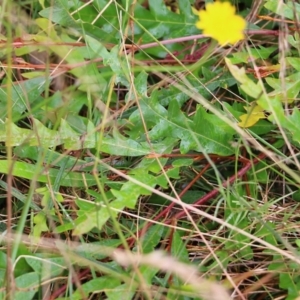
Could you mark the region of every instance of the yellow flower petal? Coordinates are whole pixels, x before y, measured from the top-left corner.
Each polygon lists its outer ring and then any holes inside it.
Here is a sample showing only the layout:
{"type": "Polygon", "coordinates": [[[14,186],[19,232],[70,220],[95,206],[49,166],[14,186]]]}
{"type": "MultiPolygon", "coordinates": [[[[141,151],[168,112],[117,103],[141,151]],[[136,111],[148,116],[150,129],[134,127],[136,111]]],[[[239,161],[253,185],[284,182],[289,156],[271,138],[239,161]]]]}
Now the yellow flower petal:
{"type": "Polygon", "coordinates": [[[245,34],[243,32],[246,27],[246,21],[241,17],[235,14],[235,7],[228,2],[221,2],[217,1],[213,3],[208,3],[206,6],[206,10],[202,10],[198,13],[200,20],[196,23],[196,27],[202,30],[204,34],[213,38],[217,40],[220,45],[223,46],[229,43],[233,44],[243,39],[245,34]]]}

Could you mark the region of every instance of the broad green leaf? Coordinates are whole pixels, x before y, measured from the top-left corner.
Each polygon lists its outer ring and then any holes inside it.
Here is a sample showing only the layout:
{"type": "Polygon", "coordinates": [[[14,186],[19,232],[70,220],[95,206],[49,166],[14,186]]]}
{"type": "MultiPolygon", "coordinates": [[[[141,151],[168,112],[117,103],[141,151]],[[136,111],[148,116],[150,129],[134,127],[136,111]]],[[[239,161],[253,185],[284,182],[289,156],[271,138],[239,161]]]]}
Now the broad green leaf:
{"type": "Polygon", "coordinates": [[[207,112],[205,110],[200,104],[197,108],[196,113],[194,117],[194,129],[197,134],[197,147],[192,150],[200,151],[198,150],[208,153],[213,153],[226,156],[233,153],[233,148],[230,143],[233,139],[234,131],[229,125],[214,115],[207,112]]]}
{"type": "Polygon", "coordinates": [[[266,59],[278,48],[276,47],[264,47],[260,45],[256,46],[258,47],[248,49],[244,51],[232,53],[230,57],[230,60],[232,64],[237,64],[242,62],[246,64],[250,61],[252,61],[258,59],[266,59]]]}
{"type": "MultiPolygon", "coordinates": [[[[213,115],[208,113],[198,105],[196,115],[192,118],[188,118],[181,110],[177,101],[171,101],[167,110],[160,104],[158,103],[157,94],[153,94],[150,99],[144,98],[140,100],[140,107],[143,114],[143,119],[150,130],[149,133],[150,140],[160,140],[166,136],[170,136],[175,139],[180,139],[180,149],[182,153],[186,153],[191,150],[200,152],[204,151],[221,155],[228,155],[233,153],[233,150],[229,143],[234,133],[231,127],[213,115]]],[[[142,120],[139,111],[135,111],[129,118],[130,123],[138,127],[142,125],[142,120]]],[[[129,136],[132,132],[135,138],[139,132],[134,128],[128,131],[129,136]]]]}
{"type": "Polygon", "coordinates": [[[168,231],[166,227],[162,226],[163,225],[156,224],[148,229],[142,239],[142,252],[145,254],[149,253],[155,250],[157,246],[161,240],[168,231]]]}
{"type": "Polygon", "coordinates": [[[63,271],[67,269],[65,259],[62,257],[47,258],[43,258],[32,256],[28,257],[27,255],[26,260],[26,261],[31,267],[35,272],[35,273],[40,275],[40,280],[46,280],[50,278],[59,276],[63,271]]]}
{"type": "MultiPolygon", "coordinates": [[[[75,157],[63,154],[53,150],[45,148],[32,146],[21,145],[14,148],[14,153],[18,158],[29,159],[35,161],[39,158],[39,154],[43,154],[42,156],[44,164],[59,167],[64,167],[68,169],[72,168],[75,164],[79,165],[88,163],[86,160],[79,159],[75,157]]],[[[93,166],[82,168],[82,170],[89,170],[93,168],[93,166]]]]}
{"type": "Polygon", "coordinates": [[[139,267],[139,271],[142,276],[143,280],[146,284],[151,285],[153,281],[153,277],[158,273],[159,273],[159,269],[157,267],[155,268],[151,266],[150,266],[143,265],[139,267]]]}
{"type": "Polygon", "coordinates": [[[69,27],[76,26],[76,20],[74,20],[69,11],[69,5],[68,1],[62,0],[55,0],[54,5],[49,6],[51,7],[46,8],[39,12],[41,16],[49,19],[53,22],[61,25],[69,27]]]}
{"type": "Polygon", "coordinates": [[[110,208],[104,207],[99,207],[93,210],[94,211],[89,211],[81,212],[84,216],[81,217],[76,219],[75,222],[76,225],[74,230],[73,231],[73,235],[81,235],[90,231],[94,228],[98,228],[100,230],[110,217],[117,217],[119,211],[121,211],[124,209],[125,205],[114,200],[114,201],[110,202],[109,207],[110,208]]]}
{"type": "Polygon", "coordinates": [[[118,46],[114,47],[110,52],[108,52],[104,45],[99,41],[96,39],[89,36],[85,36],[87,37],[85,39],[89,48],[93,53],[95,58],[99,57],[103,58],[103,62],[105,66],[106,65],[110,66],[116,77],[116,84],[120,83],[129,88],[130,86],[128,78],[130,77],[127,63],[123,59],[119,54],[119,50],[120,50],[118,46]]]}
{"type": "MultiPolygon", "coordinates": [[[[142,39],[144,43],[152,42],[156,39],[162,39],[173,38],[183,36],[187,36],[198,33],[198,29],[194,26],[197,18],[192,12],[188,18],[189,11],[191,8],[189,1],[185,0],[180,1],[180,7],[186,7],[177,13],[170,11],[162,0],[150,0],[149,5],[150,11],[146,9],[140,4],[135,5],[134,17],[135,25],[134,31],[137,41],[142,39]]],[[[168,53],[160,47],[156,47],[151,49],[146,49],[145,52],[153,54],[158,57],[164,57],[168,53]]],[[[176,43],[167,46],[170,50],[175,49],[176,43]]]]}
{"type": "Polygon", "coordinates": [[[189,255],[188,251],[186,247],[186,243],[185,243],[180,235],[177,231],[175,231],[173,232],[172,243],[171,254],[180,261],[188,263],[189,261],[189,255]]]}
{"type": "Polygon", "coordinates": [[[30,272],[32,273],[27,273],[16,278],[15,282],[17,289],[21,289],[24,291],[17,291],[14,295],[14,300],[32,300],[36,293],[39,287],[40,282],[41,284],[41,279],[40,274],[39,274],[35,272],[30,272]]]}
{"type": "MultiPolygon", "coordinates": [[[[33,164],[22,162],[17,161],[13,163],[12,175],[15,176],[31,180],[35,180],[41,182],[48,183],[49,181],[53,184],[57,177],[60,170],[55,169],[51,168],[47,170],[42,170],[33,164]]],[[[97,184],[93,175],[82,173],[72,172],[66,171],[60,183],[62,187],[63,186],[83,187],[87,184],[88,186],[97,184]]],[[[0,160],[0,173],[7,174],[9,173],[9,169],[11,165],[11,162],[4,160],[0,160]]]]}
{"type": "Polygon", "coordinates": [[[69,299],[72,300],[82,300],[84,294],[87,299],[92,292],[95,295],[102,293],[106,293],[107,290],[113,290],[118,286],[120,285],[120,281],[117,279],[113,277],[106,276],[102,276],[102,277],[92,279],[85,283],[81,285],[79,289],[74,292],[70,297],[69,299]]]}
{"type": "Polygon", "coordinates": [[[133,284],[129,284],[125,283],[115,287],[113,290],[106,291],[107,299],[108,300],[117,300],[124,299],[129,300],[133,299],[133,298],[136,293],[136,286],[133,284]]]}
{"type": "Polygon", "coordinates": [[[299,143],[300,141],[300,113],[298,108],[296,106],[293,110],[292,114],[286,117],[288,122],[289,122],[288,125],[285,125],[286,129],[290,131],[292,135],[293,140],[299,143]]]}
{"type": "Polygon", "coordinates": [[[85,135],[75,132],[66,121],[62,120],[59,130],[54,130],[46,128],[41,122],[34,118],[33,121],[36,131],[20,128],[13,123],[8,125],[8,120],[3,129],[0,129],[0,142],[2,141],[10,144],[10,146],[18,146],[24,144],[30,146],[42,146],[48,148],[52,148],[64,144],[66,149],[75,150],[80,150],[84,148],[96,148],[96,143],[100,143],[99,149],[103,152],[115,155],[132,156],[144,156],[154,151],[158,153],[163,153],[170,145],[174,143],[174,139],[166,139],[158,143],[154,143],[150,145],[146,142],[142,142],[140,143],[132,139],[124,137],[115,130],[112,137],[108,135],[103,137],[100,141],[96,141],[98,135],[95,131],[94,125],[90,122],[88,122],[87,131],[85,135]],[[7,126],[11,126],[12,132],[13,133],[11,138],[7,138],[7,126]]]}
{"type": "Polygon", "coordinates": [[[284,289],[289,290],[289,293],[293,292],[294,295],[297,296],[299,295],[299,291],[296,286],[295,281],[291,274],[288,272],[285,273],[281,272],[280,271],[279,278],[279,284],[280,288],[284,289]]]}
{"type": "MultiPolygon", "coordinates": [[[[83,66],[79,66],[70,70],[70,73],[77,77],[80,82],[79,88],[81,91],[96,92],[101,94],[106,91],[107,83],[100,73],[95,64],[84,64],[83,66]]],[[[68,46],[60,45],[58,48],[56,45],[52,46],[50,44],[49,49],[59,56],[65,58],[66,62],[70,64],[77,64],[86,60],[82,50],[72,46],[68,46]]],[[[37,25],[46,32],[48,33],[48,36],[36,35],[35,40],[40,43],[51,43],[49,44],[58,43],[65,43],[61,39],[57,33],[49,20],[40,18],[36,20],[37,25]]]]}
{"type": "MultiPolygon", "coordinates": [[[[278,244],[276,237],[274,234],[275,232],[275,225],[269,221],[263,224],[259,223],[257,224],[256,229],[255,236],[256,236],[264,240],[272,245],[277,246],[278,244]]],[[[272,270],[271,268],[270,270],[272,270]]]]}
{"type": "Polygon", "coordinates": [[[287,36],[287,40],[290,45],[298,50],[299,48],[299,33],[297,32],[293,35],[289,35],[287,36]]]}
{"type": "Polygon", "coordinates": [[[300,71],[300,58],[298,57],[287,57],[286,59],[289,64],[298,71],[300,71]]]}
{"type": "Polygon", "coordinates": [[[265,8],[276,14],[292,20],[294,19],[295,13],[300,13],[300,4],[296,2],[292,3],[292,1],[287,1],[287,3],[281,2],[280,3],[276,0],[268,0],[264,5],[265,8]],[[296,9],[296,12],[293,11],[296,9]],[[280,6],[280,10],[279,8],[280,6]]]}
{"type": "Polygon", "coordinates": [[[279,79],[268,77],[266,78],[266,82],[274,89],[270,94],[269,92],[269,97],[272,98],[276,96],[280,96],[281,97],[281,101],[284,102],[287,100],[288,104],[294,102],[296,97],[299,93],[300,89],[300,77],[299,72],[297,72],[287,77],[285,77],[284,82],[284,87],[281,79],[279,79]]]}
{"type": "Polygon", "coordinates": [[[273,122],[277,121],[280,125],[281,126],[292,133],[292,137],[294,141],[298,142],[300,141],[299,120],[299,111],[295,108],[293,111],[292,115],[287,116],[283,108],[280,95],[276,95],[273,99],[269,99],[265,97],[261,97],[257,102],[260,106],[264,108],[265,110],[270,111],[273,113],[268,119],[273,122]]]}
{"type": "MultiPolygon", "coordinates": [[[[46,80],[43,76],[38,78],[36,78],[12,84],[11,89],[11,93],[10,97],[12,104],[12,110],[14,119],[18,119],[25,110],[27,109],[31,110],[33,105],[37,99],[39,99],[45,88],[46,80]],[[30,104],[30,107],[27,105],[30,104]]],[[[7,115],[7,106],[8,92],[10,88],[6,86],[7,87],[0,87],[0,120],[4,121],[7,115]]]]}
{"type": "Polygon", "coordinates": [[[181,0],[183,1],[178,1],[179,10],[180,16],[181,14],[184,18],[186,22],[192,23],[196,21],[197,20],[197,16],[195,14],[193,10],[193,6],[191,5],[189,0],[181,0]]]}
{"type": "MultiPolygon", "coordinates": [[[[247,237],[242,234],[238,233],[231,233],[228,239],[225,243],[225,249],[229,250],[231,252],[236,251],[236,256],[242,259],[248,260],[253,258],[253,251],[251,247],[251,240],[247,237]]],[[[238,222],[234,221],[234,215],[232,218],[225,220],[227,221],[231,224],[232,224],[238,228],[245,230],[249,227],[249,222],[246,217],[238,222]]],[[[239,218],[239,217],[236,213],[236,217],[239,218]]]]}
{"type": "MultiPolygon", "coordinates": [[[[76,226],[72,234],[79,235],[86,233],[95,227],[101,230],[102,226],[107,222],[110,217],[116,217],[118,213],[126,208],[134,209],[140,196],[145,195],[150,195],[151,192],[137,184],[130,181],[125,182],[119,190],[111,188],[110,193],[115,199],[109,201],[109,208],[98,206],[92,203],[81,201],[76,202],[80,208],[78,212],[78,217],[75,221],[76,226]]],[[[157,169],[157,161],[152,159],[145,158],[141,161],[142,162],[129,172],[129,176],[150,187],[154,188],[158,183],[161,184],[159,177],[164,176],[159,173],[160,169],[157,169]]],[[[172,144],[166,148],[166,152],[171,152],[174,145],[172,144]]],[[[160,159],[161,166],[163,166],[167,163],[167,159],[160,159]]],[[[173,169],[167,171],[167,176],[169,176],[169,172],[173,169]]],[[[166,182],[164,188],[168,187],[166,182]]],[[[177,172],[180,168],[175,168],[177,172]]],[[[72,228],[71,224],[69,227],[72,228]]]]}

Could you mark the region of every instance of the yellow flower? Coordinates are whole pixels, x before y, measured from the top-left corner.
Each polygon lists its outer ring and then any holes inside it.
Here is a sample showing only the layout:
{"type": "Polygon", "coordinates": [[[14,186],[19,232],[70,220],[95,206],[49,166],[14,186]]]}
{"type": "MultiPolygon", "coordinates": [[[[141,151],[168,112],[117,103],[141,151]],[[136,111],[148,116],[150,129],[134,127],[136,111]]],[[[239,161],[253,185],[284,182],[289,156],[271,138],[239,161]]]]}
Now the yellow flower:
{"type": "Polygon", "coordinates": [[[198,12],[200,20],[196,23],[196,27],[203,30],[203,34],[211,37],[217,40],[220,45],[223,46],[229,43],[233,44],[245,38],[243,32],[246,27],[246,21],[242,17],[235,14],[235,7],[228,2],[221,2],[217,1],[213,3],[208,3],[206,6],[206,10],[202,10],[198,12]]]}

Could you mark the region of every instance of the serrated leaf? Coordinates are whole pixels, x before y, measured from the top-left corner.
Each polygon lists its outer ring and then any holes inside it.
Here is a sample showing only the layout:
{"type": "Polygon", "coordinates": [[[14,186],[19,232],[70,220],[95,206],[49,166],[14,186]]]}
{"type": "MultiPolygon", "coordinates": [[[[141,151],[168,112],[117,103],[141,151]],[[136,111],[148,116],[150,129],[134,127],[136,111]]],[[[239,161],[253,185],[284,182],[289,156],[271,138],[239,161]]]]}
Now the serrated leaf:
{"type": "MultiPolygon", "coordinates": [[[[157,39],[162,38],[166,39],[173,37],[186,36],[198,33],[195,23],[197,18],[192,12],[188,17],[190,7],[190,3],[186,0],[182,0],[180,6],[186,8],[176,13],[170,11],[162,0],[150,0],[149,2],[150,12],[142,6],[136,3],[134,14],[136,27],[134,32],[137,34],[142,34],[142,39],[145,43],[153,41],[153,37],[157,39]]],[[[155,54],[162,58],[166,55],[166,51],[162,50],[161,47],[157,47],[155,54]]],[[[154,53],[152,49],[147,49],[146,52],[154,53]]],[[[172,48],[171,44],[168,48],[172,48]]]]}
{"type": "Polygon", "coordinates": [[[96,143],[100,143],[99,147],[100,151],[115,155],[130,156],[144,156],[154,151],[158,153],[163,153],[170,145],[174,143],[174,139],[166,139],[158,143],[153,143],[151,146],[145,142],[140,143],[132,139],[124,137],[115,130],[112,137],[108,135],[103,137],[100,142],[95,139],[97,138],[94,125],[90,122],[88,122],[87,129],[87,133],[84,135],[74,131],[65,120],[61,120],[60,128],[56,131],[45,127],[41,122],[36,119],[32,119],[35,127],[36,131],[20,128],[13,123],[8,125],[8,123],[0,129],[0,141],[8,143],[11,146],[27,145],[32,146],[40,146],[48,148],[52,148],[64,144],[66,149],[75,150],[79,150],[85,148],[96,148],[96,143]],[[7,136],[7,126],[11,126],[12,134],[11,138],[7,136]],[[37,132],[38,138],[36,135],[37,132]]]}
{"type": "MultiPolygon", "coordinates": [[[[38,78],[31,79],[16,83],[11,86],[11,93],[10,98],[12,102],[12,111],[15,118],[19,117],[27,108],[27,103],[32,104],[39,98],[44,91],[45,87],[46,80],[43,76],[38,78]]],[[[7,115],[7,104],[8,94],[10,87],[0,87],[0,119],[4,120],[7,115]]]]}
{"type": "MultiPolygon", "coordinates": [[[[112,189],[111,191],[112,193],[116,198],[118,202],[123,204],[124,207],[127,207],[133,209],[135,206],[139,196],[144,195],[149,195],[152,193],[151,192],[135,183],[129,181],[122,185],[122,187],[120,191],[112,189]]],[[[150,187],[154,187],[156,185],[156,181],[155,177],[149,174],[147,170],[139,170],[139,172],[137,172],[131,177],[135,178],[144,184],[145,184],[150,187]]]]}
{"type": "Polygon", "coordinates": [[[198,140],[199,146],[194,150],[201,149],[207,153],[213,153],[226,156],[233,153],[233,149],[230,143],[232,141],[235,131],[226,123],[214,115],[207,112],[205,110],[202,106],[197,106],[197,110],[194,118],[195,126],[195,130],[199,135],[198,140]]]}
{"type": "Polygon", "coordinates": [[[75,220],[75,228],[73,231],[73,235],[81,235],[90,231],[94,228],[99,228],[97,229],[101,230],[103,226],[107,221],[111,217],[117,218],[118,212],[123,210],[125,207],[124,203],[116,200],[113,201],[109,203],[109,208],[107,207],[96,207],[96,212],[94,208],[93,211],[87,210],[89,211],[82,211],[81,214],[85,215],[75,220]]]}
{"type": "MultiPolygon", "coordinates": [[[[148,134],[151,140],[158,140],[167,136],[169,136],[175,139],[180,139],[180,149],[183,154],[191,150],[202,152],[213,153],[223,155],[228,155],[234,153],[229,143],[234,133],[231,127],[211,114],[207,113],[199,106],[196,114],[193,119],[188,118],[181,110],[177,101],[170,102],[168,112],[159,102],[155,94],[149,99],[140,99],[140,107],[143,114],[143,119],[146,123],[148,128],[152,128],[148,134]]],[[[139,111],[136,111],[130,116],[129,121],[136,126],[141,126],[142,122],[139,111]]]]}
{"type": "Polygon", "coordinates": [[[117,46],[113,48],[112,48],[109,53],[102,43],[98,40],[94,38],[87,35],[86,35],[85,39],[89,48],[93,53],[93,57],[99,57],[103,58],[103,62],[105,66],[106,65],[110,66],[116,77],[116,84],[119,83],[129,88],[130,85],[128,80],[129,76],[129,72],[127,64],[122,61],[122,57],[119,54],[119,47],[117,46]]]}

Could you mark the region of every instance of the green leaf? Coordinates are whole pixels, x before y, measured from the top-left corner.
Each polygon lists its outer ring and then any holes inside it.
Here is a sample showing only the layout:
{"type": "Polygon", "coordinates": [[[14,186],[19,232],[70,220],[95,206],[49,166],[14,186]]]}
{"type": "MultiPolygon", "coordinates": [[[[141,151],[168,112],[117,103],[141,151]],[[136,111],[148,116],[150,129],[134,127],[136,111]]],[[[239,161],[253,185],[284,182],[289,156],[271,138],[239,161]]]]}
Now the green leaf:
{"type": "MultiPolygon", "coordinates": [[[[230,237],[226,243],[225,249],[232,251],[237,251],[236,254],[237,257],[248,260],[253,258],[253,251],[251,247],[251,239],[250,239],[242,234],[238,233],[231,233],[230,237]]],[[[232,214],[231,218],[227,220],[228,222],[241,229],[246,230],[249,225],[249,221],[248,221],[246,216],[242,218],[238,223],[235,218],[240,218],[241,216],[237,214],[232,214]]]]}
{"type": "Polygon", "coordinates": [[[17,300],[32,300],[36,293],[38,289],[40,282],[41,279],[39,274],[35,272],[30,272],[32,273],[27,273],[18,277],[15,280],[16,288],[26,290],[26,292],[22,291],[17,291],[14,295],[14,299],[17,300]]]}
{"type": "Polygon", "coordinates": [[[40,212],[39,213],[35,215],[33,221],[35,225],[34,224],[33,231],[33,237],[36,239],[40,238],[42,232],[45,232],[49,230],[48,226],[47,225],[47,220],[45,214],[46,213],[40,212]]]}
{"type": "Polygon", "coordinates": [[[292,20],[294,19],[295,13],[298,14],[300,13],[300,7],[299,3],[296,2],[292,3],[292,1],[288,1],[288,3],[283,3],[285,2],[280,3],[280,9],[278,9],[278,1],[276,0],[268,0],[264,5],[265,8],[276,14],[292,20]],[[294,12],[295,8],[297,10],[294,12]]]}
{"type": "Polygon", "coordinates": [[[142,142],[140,143],[132,139],[124,137],[115,130],[112,137],[108,135],[104,136],[101,140],[97,141],[96,139],[99,138],[99,134],[95,132],[95,127],[89,120],[86,130],[88,131],[83,135],[74,131],[66,121],[62,119],[60,127],[57,131],[45,127],[41,122],[36,119],[31,119],[37,131],[35,131],[28,129],[18,128],[15,124],[6,122],[6,126],[0,129],[0,141],[5,142],[11,146],[18,146],[23,144],[31,146],[42,146],[48,148],[52,148],[64,144],[66,149],[76,150],[80,150],[84,148],[95,148],[97,143],[99,143],[101,152],[105,152],[113,155],[134,156],[144,156],[154,151],[158,153],[163,153],[170,145],[174,143],[174,139],[166,139],[158,143],[154,143],[150,146],[147,142],[142,142]],[[12,131],[11,137],[7,137],[8,126],[10,126],[12,131]]]}
{"type": "Polygon", "coordinates": [[[27,255],[26,259],[26,262],[30,265],[37,275],[38,273],[40,277],[41,282],[50,278],[59,276],[66,268],[66,263],[65,259],[61,257],[45,258],[41,258],[33,256],[28,257],[27,255]]]}
{"type": "Polygon", "coordinates": [[[121,204],[115,201],[114,201],[110,203],[109,208],[105,207],[100,207],[102,208],[97,207],[92,211],[83,211],[79,213],[84,214],[84,215],[80,217],[75,220],[75,228],[73,231],[73,235],[81,235],[90,231],[94,228],[98,228],[100,230],[102,229],[103,225],[107,222],[110,217],[114,217],[116,218],[118,214],[118,212],[123,210],[125,206],[121,203],[121,204]],[[117,211],[112,209],[116,209],[119,211],[117,211]]]}
{"type": "Polygon", "coordinates": [[[230,60],[232,64],[237,64],[242,62],[246,64],[255,59],[265,59],[269,58],[270,54],[271,54],[278,48],[276,47],[264,47],[258,44],[255,48],[251,48],[244,51],[232,53],[230,57],[230,60]]]}
{"type": "Polygon", "coordinates": [[[293,140],[297,142],[300,142],[300,113],[298,108],[296,107],[295,107],[291,115],[288,115],[287,119],[288,125],[284,124],[284,127],[290,131],[292,135],[293,140]],[[291,124],[293,125],[290,125],[291,124]]]}
{"type": "Polygon", "coordinates": [[[189,259],[189,255],[188,251],[186,247],[186,243],[185,243],[180,235],[177,231],[174,231],[172,241],[172,245],[171,252],[172,256],[173,256],[179,259],[180,261],[189,263],[187,262],[191,261],[189,259]]]}
{"type": "Polygon", "coordinates": [[[225,58],[225,61],[231,73],[236,80],[241,83],[241,88],[246,94],[255,99],[259,97],[262,92],[262,89],[259,82],[256,84],[247,76],[244,68],[240,68],[232,64],[230,60],[227,58],[225,58]]]}
{"type": "Polygon", "coordinates": [[[167,231],[165,227],[161,225],[157,224],[149,228],[146,232],[142,239],[142,252],[145,254],[149,253],[155,250],[155,249],[163,237],[163,235],[165,235],[167,231]]]}
{"type": "Polygon", "coordinates": [[[289,64],[298,71],[300,71],[300,58],[298,57],[287,57],[286,59],[289,64]]]}
{"type": "Polygon", "coordinates": [[[79,289],[74,292],[70,297],[69,299],[72,300],[82,300],[84,295],[87,299],[91,293],[94,293],[94,295],[108,291],[116,289],[120,284],[119,280],[113,277],[107,276],[103,276],[101,277],[92,279],[85,283],[81,285],[79,289]]]}
{"type": "Polygon", "coordinates": [[[287,102],[290,103],[294,102],[296,97],[299,93],[300,89],[300,77],[299,72],[296,72],[296,73],[284,78],[284,92],[283,90],[282,79],[280,79],[269,77],[266,78],[266,82],[274,89],[270,94],[269,92],[269,97],[271,98],[275,96],[280,96],[282,102],[285,102],[286,97],[287,98],[287,102]]]}
{"type": "Polygon", "coordinates": [[[289,294],[293,289],[298,295],[297,291],[298,292],[296,288],[294,279],[293,278],[290,273],[285,273],[281,272],[279,275],[279,284],[280,288],[285,289],[290,291],[289,294]]]}
{"type": "MultiPolygon", "coordinates": [[[[192,150],[200,152],[214,153],[221,155],[228,155],[234,153],[233,149],[229,143],[233,136],[234,132],[232,128],[224,122],[217,118],[213,115],[206,112],[202,107],[198,106],[196,114],[193,118],[188,118],[181,110],[177,101],[170,101],[168,111],[160,104],[158,102],[157,94],[153,93],[150,99],[144,98],[140,100],[140,107],[143,114],[143,119],[146,123],[147,127],[150,128],[149,135],[150,139],[156,141],[165,137],[166,136],[170,136],[175,139],[180,139],[180,149],[182,153],[186,153],[192,150]]],[[[128,121],[135,126],[131,130],[127,132],[130,136],[133,132],[133,137],[137,137],[138,131],[134,130],[142,126],[142,121],[139,111],[135,111],[130,117],[128,121]]]]}
{"type": "Polygon", "coordinates": [[[46,8],[39,12],[39,15],[50,20],[55,23],[68,27],[77,27],[76,20],[72,17],[71,12],[71,6],[69,1],[63,0],[55,0],[53,4],[50,7],[46,8]]]}
{"type": "MultiPolygon", "coordinates": [[[[5,277],[6,273],[7,265],[7,257],[6,253],[5,253],[2,251],[0,251],[0,285],[1,287],[4,286],[4,283],[6,279],[5,277]]],[[[1,294],[0,296],[1,298],[1,294]]]]}
{"type": "MultiPolygon", "coordinates": [[[[32,164],[17,161],[13,163],[12,175],[15,176],[40,182],[48,183],[49,179],[53,185],[60,171],[56,169],[51,168],[47,170],[44,174],[41,174],[42,170],[38,167],[32,164]]],[[[88,186],[97,184],[96,183],[95,177],[89,174],[72,172],[66,171],[61,181],[60,182],[61,186],[83,187],[87,184],[88,186]]],[[[0,173],[9,174],[9,169],[12,163],[7,160],[0,160],[0,173]]]]}
{"type": "Polygon", "coordinates": [[[128,285],[130,284],[125,283],[115,287],[114,289],[107,291],[106,292],[107,298],[108,296],[107,300],[118,300],[122,299],[131,300],[134,296],[136,293],[135,286],[132,284],[128,285]]]}
{"type": "MultiPolygon", "coordinates": [[[[136,26],[135,30],[136,36],[140,35],[144,43],[151,42],[153,41],[153,37],[157,39],[165,39],[191,35],[196,34],[198,30],[195,25],[197,18],[193,13],[188,14],[191,10],[191,6],[188,0],[182,0],[179,8],[181,8],[178,13],[171,12],[162,0],[150,0],[149,3],[150,12],[142,6],[138,4],[135,5],[134,17],[136,26]]],[[[155,54],[162,58],[166,55],[166,51],[162,50],[161,47],[157,47],[155,54]]],[[[146,49],[146,52],[154,54],[154,49],[146,49]]],[[[171,44],[168,48],[172,48],[171,44]]]]}
{"type": "MultiPolygon", "coordinates": [[[[274,234],[275,230],[275,226],[273,223],[269,222],[265,222],[264,224],[258,223],[256,227],[256,229],[255,236],[256,236],[264,240],[272,245],[277,246],[278,244],[277,240],[274,234]]],[[[275,262],[275,259],[274,260],[275,262]]]]}
{"type": "MultiPolygon", "coordinates": [[[[42,93],[44,92],[46,81],[45,77],[40,77],[16,83],[11,85],[11,93],[10,98],[12,102],[12,112],[15,120],[16,119],[20,118],[21,114],[27,109],[32,110],[32,104],[39,98],[40,98],[42,93]],[[27,105],[30,104],[30,107],[27,105]]],[[[8,94],[10,87],[0,87],[0,119],[4,120],[7,115],[7,104],[8,94]]]]}
{"type": "Polygon", "coordinates": [[[217,154],[225,156],[233,153],[233,147],[229,144],[233,139],[235,132],[229,125],[214,115],[207,112],[205,110],[202,106],[198,105],[196,113],[194,117],[194,122],[195,132],[198,133],[198,143],[197,147],[193,150],[217,154]]]}
{"type": "Polygon", "coordinates": [[[122,60],[119,54],[119,47],[117,46],[113,48],[110,52],[108,52],[104,45],[96,39],[91,37],[87,35],[85,39],[89,48],[94,55],[92,56],[96,57],[100,57],[104,59],[103,60],[104,65],[106,65],[110,66],[116,77],[115,83],[121,83],[125,86],[129,88],[130,87],[129,80],[128,80],[130,77],[127,62],[122,60]]]}

